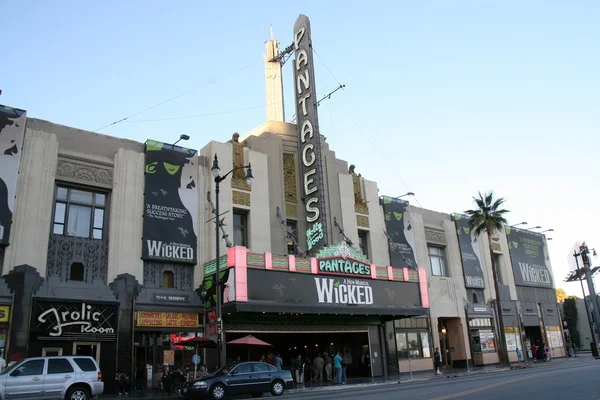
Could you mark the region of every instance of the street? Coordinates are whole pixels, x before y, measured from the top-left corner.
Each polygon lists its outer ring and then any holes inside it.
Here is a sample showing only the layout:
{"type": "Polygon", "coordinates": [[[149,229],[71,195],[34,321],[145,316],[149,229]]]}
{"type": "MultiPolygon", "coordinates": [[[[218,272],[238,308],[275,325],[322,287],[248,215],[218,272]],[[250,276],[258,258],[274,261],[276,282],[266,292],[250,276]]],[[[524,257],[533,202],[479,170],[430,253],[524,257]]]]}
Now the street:
{"type": "Polygon", "coordinates": [[[315,394],[309,391],[285,396],[296,399],[312,399],[316,397],[320,399],[374,399],[389,400],[401,398],[407,398],[413,400],[442,400],[459,398],[464,400],[484,398],[488,400],[513,398],[517,399],[526,398],[540,398],[557,399],[564,398],[569,400],[600,399],[600,361],[593,361],[572,365],[551,366],[526,370],[518,370],[492,374],[417,382],[399,385],[380,385],[368,387],[354,388],[350,387],[328,392],[321,391],[315,394]]]}

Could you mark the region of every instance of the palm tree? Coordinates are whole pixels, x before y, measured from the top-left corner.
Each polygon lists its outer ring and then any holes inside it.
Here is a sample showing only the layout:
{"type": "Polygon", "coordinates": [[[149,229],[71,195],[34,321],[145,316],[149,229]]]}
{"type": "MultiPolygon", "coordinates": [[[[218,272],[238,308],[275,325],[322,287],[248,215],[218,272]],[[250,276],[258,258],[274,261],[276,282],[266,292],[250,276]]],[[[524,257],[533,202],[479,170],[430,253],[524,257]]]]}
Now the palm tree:
{"type": "Polygon", "coordinates": [[[494,193],[492,191],[484,194],[478,193],[478,197],[472,197],[477,206],[477,209],[464,211],[469,217],[469,227],[477,237],[484,232],[487,233],[488,239],[490,257],[497,303],[496,309],[496,313],[498,317],[498,329],[500,334],[499,353],[499,361],[501,365],[509,365],[509,360],[506,342],[504,325],[501,310],[501,303],[498,280],[498,274],[497,267],[494,261],[492,243],[492,233],[497,230],[500,231],[507,222],[504,215],[510,211],[503,209],[505,198],[498,198],[494,199],[494,193]]]}

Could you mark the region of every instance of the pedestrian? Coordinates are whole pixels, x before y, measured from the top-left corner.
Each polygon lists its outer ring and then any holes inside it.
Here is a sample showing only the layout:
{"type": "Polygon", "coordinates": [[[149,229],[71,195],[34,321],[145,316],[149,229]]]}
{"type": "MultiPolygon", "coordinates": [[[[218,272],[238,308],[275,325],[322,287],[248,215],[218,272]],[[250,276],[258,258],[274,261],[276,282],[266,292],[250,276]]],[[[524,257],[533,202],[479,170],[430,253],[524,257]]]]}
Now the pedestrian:
{"type": "Polygon", "coordinates": [[[441,361],[441,354],[439,350],[440,349],[436,347],[434,353],[434,365],[435,373],[436,375],[440,375],[442,374],[440,370],[442,362],[441,361]]]}
{"type": "Polygon", "coordinates": [[[551,361],[551,350],[546,344],[545,349],[546,362],[547,361],[551,361]]]}
{"type": "Polygon", "coordinates": [[[304,384],[304,373],[305,363],[303,360],[301,355],[298,355],[297,358],[295,368],[296,382],[299,386],[303,386],[304,384]]]}
{"type": "Polygon", "coordinates": [[[335,371],[336,381],[337,385],[342,383],[342,361],[343,361],[339,351],[338,351],[334,357],[333,362],[333,366],[335,371]]]}
{"type": "Polygon", "coordinates": [[[272,353],[269,353],[267,358],[266,362],[271,365],[277,367],[277,362],[274,357],[272,353]]]}
{"type": "Polygon", "coordinates": [[[322,358],[320,352],[314,360],[314,364],[316,369],[316,381],[321,382],[323,379],[323,371],[325,363],[324,359],[322,358]]]}
{"type": "Polygon", "coordinates": [[[347,362],[345,357],[343,357],[341,362],[342,370],[342,384],[346,384],[347,380],[346,372],[347,370],[347,362]]]}
{"type": "Polygon", "coordinates": [[[281,370],[283,365],[283,361],[278,352],[274,356],[276,363],[276,368],[279,370],[281,370]]]}
{"type": "Polygon", "coordinates": [[[521,350],[518,346],[516,349],[517,356],[517,360],[519,364],[520,364],[522,360],[522,355],[521,350]]]}
{"type": "Polygon", "coordinates": [[[537,347],[535,343],[532,343],[530,348],[531,350],[533,362],[536,363],[537,361],[537,347]]]}
{"type": "Polygon", "coordinates": [[[332,359],[328,353],[325,353],[325,373],[326,381],[331,381],[332,379],[332,359]]]}

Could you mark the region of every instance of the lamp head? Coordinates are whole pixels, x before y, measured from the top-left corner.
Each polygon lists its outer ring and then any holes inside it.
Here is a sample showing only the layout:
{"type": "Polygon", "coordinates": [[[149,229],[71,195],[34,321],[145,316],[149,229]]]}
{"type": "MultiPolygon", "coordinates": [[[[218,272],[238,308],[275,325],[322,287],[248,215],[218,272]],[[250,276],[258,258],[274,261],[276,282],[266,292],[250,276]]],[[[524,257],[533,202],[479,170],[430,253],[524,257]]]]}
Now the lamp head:
{"type": "Polygon", "coordinates": [[[252,185],[254,178],[252,173],[251,164],[249,163],[248,165],[245,179],[247,184],[250,186],[252,185]]]}
{"type": "Polygon", "coordinates": [[[185,141],[189,140],[190,137],[189,136],[185,134],[181,134],[180,136],[180,140],[187,140],[185,141]]]}
{"type": "Polygon", "coordinates": [[[220,172],[220,168],[219,168],[217,155],[215,154],[213,162],[213,165],[211,169],[212,174],[214,178],[217,178],[219,176],[220,172]]]}

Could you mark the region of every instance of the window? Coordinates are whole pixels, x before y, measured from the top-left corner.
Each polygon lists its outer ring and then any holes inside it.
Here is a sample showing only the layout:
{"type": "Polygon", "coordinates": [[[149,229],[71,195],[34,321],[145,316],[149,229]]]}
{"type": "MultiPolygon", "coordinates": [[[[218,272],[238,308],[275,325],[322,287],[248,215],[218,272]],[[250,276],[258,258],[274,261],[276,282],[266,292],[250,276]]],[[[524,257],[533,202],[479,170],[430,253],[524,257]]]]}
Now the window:
{"type": "Polygon", "coordinates": [[[445,264],[445,249],[440,247],[428,246],[428,252],[431,266],[432,270],[432,275],[437,276],[447,276],[447,272],[445,264]]]}
{"type": "Polygon", "coordinates": [[[363,230],[359,230],[358,233],[359,248],[362,253],[367,259],[369,258],[368,247],[368,232],[363,230]]]}
{"type": "Polygon", "coordinates": [[[235,372],[236,374],[240,374],[251,373],[252,371],[252,364],[250,363],[242,363],[244,364],[240,364],[231,372],[235,372]]]}
{"type": "Polygon", "coordinates": [[[494,264],[496,268],[497,277],[499,285],[500,284],[504,284],[502,270],[501,265],[501,255],[499,254],[494,254],[493,258],[494,260],[494,264]]]}
{"type": "Polygon", "coordinates": [[[296,245],[295,247],[294,241],[295,239],[297,243],[297,239],[298,237],[297,234],[297,222],[292,220],[288,220],[286,221],[287,229],[288,233],[286,238],[287,242],[287,248],[288,254],[295,255],[297,254],[296,245]],[[294,240],[293,241],[289,234],[293,236],[294,240]]]}
{"type": "Polygon", "coordinates": [[[74,372],[74,370],[68,359],[58,358],[56,359],[48,359],[48,374],[55,374],[70,373],[74,372]]]}
{"type": "Polygon", "coordinates": [[[427,331],[419,330],[413,331],[396,331],[396,340],[399,358],[431,358],[429,343],[429,334],[427,331]]]}
{"type": "Polygon", "coordinates": [[[174,288],[174,273],[171,271],[165,271],[163,272],[162,281],[162,287],[165,288],[174,288]]]}
{"type": "Polygon", "coordinates": [[[242,211],[234,211],[233,215],[234,235],[234,246],[240,246],[247,247],[247,213],[242,211]]]}
{"type": "Polygon", "coordinates": [[[85,279],[84,275],[85,269],[83,264],[79,262],[75,262],[71,264],[69,276],[69,280],[72,281],[84,281],[85,279]]]}
{"type": "Polygon", "coordinates": [[[75,363],[76,363],[81,370],[85,372],[93,372],[97,371],[97,369],[96,365],[92,359],[88,358],[74,358],[75,363]]]}
{"type": "Polygon", "coordinates": [[[494,331],[491,329],[472,329],[471,332],[472,347],[474,353],[478,353],[495,352],[494,331]]]}
{"type": "Polygon", "coordinates": [[[472,298],[473,304],[478,304],[478,300],[477,295],[476,293],[472,293],[472,298]]]}
{"type": "MultiPolygon", "coordinates": [[[[253,363],[253,372],[267,372],[272,371],[271,366],[267,364],[261,363],[253,363]]],[[[275,369],[273,366],[273,370],[275,369]]]]}
{"type": "Polygon", "coordinates": [[[56,189],[56,199],[55,203],[53,231],[54,234],[96,239],[103,239],[104,235],[105,223],[106,194],[85,190],[58,186],[56,189]]]}
{"type": "Polygon", "coordinates": [[[23,363],[10,375],[15,376],[23,376],[42,375],[44,366],[44,360],[33,360],[23,363]]]}

